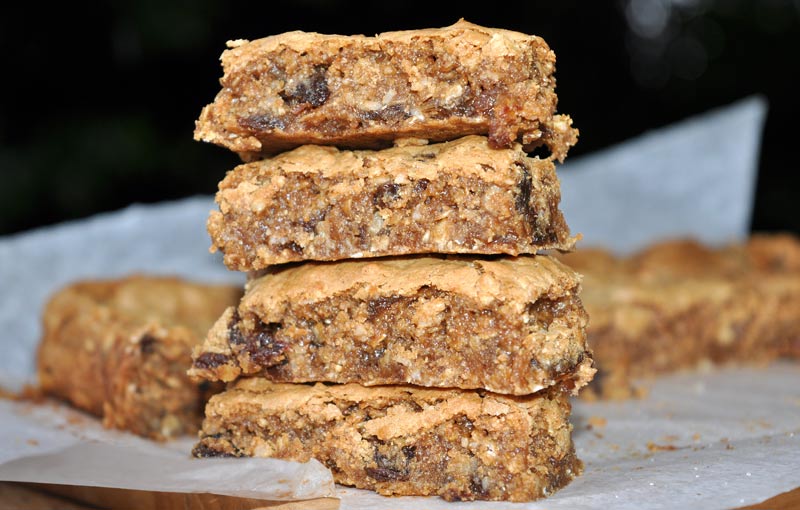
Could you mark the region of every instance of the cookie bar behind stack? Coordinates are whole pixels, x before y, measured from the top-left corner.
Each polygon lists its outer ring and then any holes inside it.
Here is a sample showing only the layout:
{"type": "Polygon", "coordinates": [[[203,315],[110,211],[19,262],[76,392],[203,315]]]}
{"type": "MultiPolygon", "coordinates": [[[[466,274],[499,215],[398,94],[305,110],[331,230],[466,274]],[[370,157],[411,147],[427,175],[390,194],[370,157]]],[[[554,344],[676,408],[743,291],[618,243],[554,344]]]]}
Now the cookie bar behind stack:
{"type": "Polygon", "coordinates": [[[373,490],[386,495],[438,495],[449,501],[483,499],[525,501],[546,496],[570,482],[583,468],[576,457],[571,437],[569,394],[556,387],[530,396],[512,397],[483,392],[396,386],[366,388],[355,384],[326,386],[322,385],[275,384],[260,378],[241,379],[224,393],[210,398],[200,440],[193,452],[196,457],[235,456],[267,456],[302,461],[317,459],[331,469],[337,482],[373,490]]]}
{"type": "Polygon", "coordinates": [[[783,356],[800,357],[800,242],[792,236],[757,234],[746,242],[715,248],[687,239],[659,242],[629,257],[616,257],[604,249],[585,249],[559,258],[585,276],[581,297],[591,318],[589,337],[601,375],[586,396],[625,397],[630,395],[634,381],[655,375],[709,364],[734,363],[763,363],[783,356]]]}
{"type": "Polygon", "coordinates": [[[202,411],[210,384],[194,381],[185,374],[191,363],[190,353],[225,308],[238,302],[242,291],[237,287],[199,284],[176,278],[138,275],[119,279],[81,281],[61,289],[52,296],[43,313],[43,337],[38,350],[38,372],[41,389],[47,394],[61,398],[84,410],[102,417],[104,426],[128,430],[140,435],[162,440],[182,434],[196,433],[202,417],[202,411]]]}
{"type": "Polygon", "coordinates": [[[428,387],[484,389],[499,393],[525,395],[559,384],[577,392],[594,374],[585,335],[587,318],[578,295],[579,277],[558,261],[540,256],[478,260],[473,258],[428,256],[328,263],[309,262],[276,270],[250,282],[238,308],[229,308],[212,329],[205,343],[194,350],[191,374],[211,380],[233,381],[241,376],[259,376],[279,382],[356,382],[363,385],[410,384],[428,387]]]}

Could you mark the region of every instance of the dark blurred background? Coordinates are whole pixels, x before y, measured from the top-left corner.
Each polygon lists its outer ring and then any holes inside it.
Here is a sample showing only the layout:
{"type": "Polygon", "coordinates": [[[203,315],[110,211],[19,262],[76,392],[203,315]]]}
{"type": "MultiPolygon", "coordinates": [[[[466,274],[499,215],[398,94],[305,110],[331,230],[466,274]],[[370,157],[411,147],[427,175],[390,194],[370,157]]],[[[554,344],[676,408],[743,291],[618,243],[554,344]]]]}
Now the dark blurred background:
{"type": "Polygon", "coordinates": [[[788,230],[800,233],[797,120],[800,115],[798,84],[800,53],[800,0],[620,0],[616,2],[421,2],[351,2],[324,0],[246,4],[216,0],[188,2],[146,0],[137,2],[59,2],[49,5],[18,2],[5,7],[0,26],[4,62],[0,108],[0,208],[0,235],[120,208],[135,202],[149,203],[215,191],[218,180],[239,161],[227,150],[192,140],[194,122],[202,107],[214,99],[221,74],[218,58],[228,39],[253,39],[290,30],[348,34],[444,26],[462,17],[475,23],[541,35],[556,52],[559,110],[571,114],[582,136],[570,155],[573,159],[643,132],[759,92],[768,99],[770,108],[764,134],[752,230],[764,231],[788,230]]]}

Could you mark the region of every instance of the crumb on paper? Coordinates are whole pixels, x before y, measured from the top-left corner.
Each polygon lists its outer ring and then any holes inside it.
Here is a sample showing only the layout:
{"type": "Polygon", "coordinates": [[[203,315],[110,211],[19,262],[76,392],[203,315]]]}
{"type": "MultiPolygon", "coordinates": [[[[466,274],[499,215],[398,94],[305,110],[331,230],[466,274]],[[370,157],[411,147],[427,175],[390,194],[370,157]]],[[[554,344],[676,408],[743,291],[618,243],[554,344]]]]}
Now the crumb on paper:
{"type": "Polygon", "coordinates": [[[696,442],[700,441],[701,437],[701,434],[697,433],[695,433],[692,435],[692,439],[695,443],[696,442]]]}
{"type": "Polygon", "coordinates": [[[29,384],[25,384],[19,392],[14,392],[1,387],[0,388],[0,399],[12,400],[13,401],[24,402],[41,403],[45,400],[45,396],[39,387],[29,384]]]}
{"type": "Polygon", "coordinates": [[[85,419],[81,416],[77,415],[71,415],[67,418],[67,422],[71,425],[82,425],[85,423],[85,419]]]}
{"type": "Polygon", "coordinates": [[[748,431],[753,432],[759,429],[768,429],[773,428],[773,425],[765,420],[761,419],[749,419],[745,421],[745,426],[748,431]]]}
{"type": "Polygon", "coordinates": [[[39,441],[35,439],[31,438],[28,438],[26,442],[27,444],[33,446],[37,446],[39,445],[39,441]]]}
{"type": "Polygon", "coordinates": [[[594,428],[604,428],[607,424],[607,420],[605,417],[597,416],[592,416],[588,418],[587,429],[591,430],[594,428]]]}
{"type": "Polygon", "coordinates": [[[671,451],[681,449],[686,447],[679,447],[672,444],[659,444],[652,442],[648,442],[647,447],[648,451],[652,452],[661,451],[671,451]]]}

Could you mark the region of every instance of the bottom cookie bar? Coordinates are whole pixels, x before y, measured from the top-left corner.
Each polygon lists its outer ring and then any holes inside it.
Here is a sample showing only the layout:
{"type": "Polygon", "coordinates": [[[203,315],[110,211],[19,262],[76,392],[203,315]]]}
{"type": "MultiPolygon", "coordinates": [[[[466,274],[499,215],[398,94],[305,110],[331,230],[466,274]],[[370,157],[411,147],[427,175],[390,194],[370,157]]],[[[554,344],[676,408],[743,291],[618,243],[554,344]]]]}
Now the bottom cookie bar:
{"type": "Polygon", "coordinates": [[[237,287],[204,285],[168,277],[133,276],[114,280],[76,282],[58,291],[50,299],[43,313],[44,335],[37,354],[40,386],[45,393],[65,400],[77,407],[102,417],[105,427],[123,429],[155,439],[166,439],[180,434],[195,433],[199,426],[209,384],[194,381],[185,374],[191,363],[190,353],[220,313],[239,299],[242,291],[237,287]]]}
{"type": "Polygon", "coordinates": [[[526,397],[511,397],[480,391],[433,389],[405,386],[388,386],[276,384],[260,378],[240,379],[226,391],[211,398],[208,404],[199,442],[192,452],[196,457],[241,456],[272,457],[298,461],[318,460],[330,468],[337,483],[373,490],[385,495],[438,495],[447,500],[495,500],[528,501],[546,496],[569,483],[583,468],[576,456],[571,438],[569,391],[557,387],[526,397]]]}

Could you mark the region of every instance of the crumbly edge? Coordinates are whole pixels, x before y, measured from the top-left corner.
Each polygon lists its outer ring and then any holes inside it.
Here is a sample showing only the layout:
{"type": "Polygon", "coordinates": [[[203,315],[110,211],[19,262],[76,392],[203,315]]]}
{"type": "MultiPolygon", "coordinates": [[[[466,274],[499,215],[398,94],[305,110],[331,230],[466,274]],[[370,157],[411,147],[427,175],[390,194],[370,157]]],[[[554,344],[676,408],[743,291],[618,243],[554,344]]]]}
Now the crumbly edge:
{"type": "Polygon", "coordinates": [[[451,501],[478,499],[524,501],[550,495],[580,473],[582,467],[574,452],[569,421],[569,394],[556,389],[533,396],[513,398],[475,391],[435,390],[396,386],[367,388],[356,385],[276,385],[257,378],[242,380],[225,392],[212,398],[208,404],[201,438],[193,452],[196,457],[231,456],[261,456],[303,461],[315,458],[330,468],[337,483],[375,490],[384,495],[438,495],[451,501]]]}

